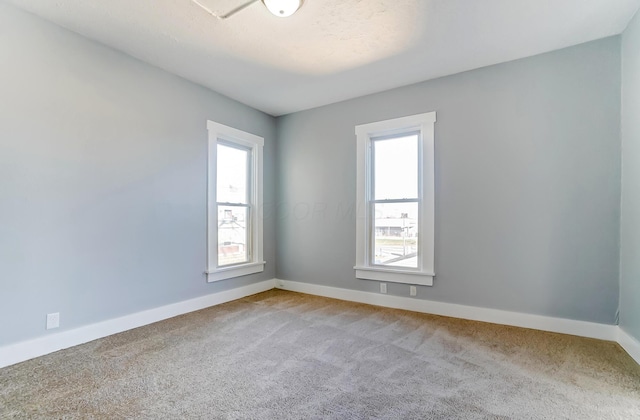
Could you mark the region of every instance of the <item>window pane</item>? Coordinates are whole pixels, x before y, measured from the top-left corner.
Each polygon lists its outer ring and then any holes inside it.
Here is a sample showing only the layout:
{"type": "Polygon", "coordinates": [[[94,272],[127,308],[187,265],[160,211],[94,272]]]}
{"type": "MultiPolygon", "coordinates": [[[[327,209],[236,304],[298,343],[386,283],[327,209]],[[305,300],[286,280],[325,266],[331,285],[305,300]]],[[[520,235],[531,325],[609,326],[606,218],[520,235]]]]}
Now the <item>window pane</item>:
{"type": "Polygon", "coordinates": [[[249,261],[250,257],[249,251],[250,247],[248,239],[249,213],[248,207],[222,206],[218,206],[218,265],[222,266],[247,262],[249,261]]]}
{"type": "Polygon", "coordinates": [[[375,160],[374,165],[375,171],[374,175],[375,195],[375,200],[390,199],[418,198],[418,136],[414,135],[382,140],[377,140],[373,142],[375,148],[374,153],[375,160]]]}
{"type": "Polygon", "coordinates": [[[418,202],[396,203],[375,204],[374,237],[373,246],[374,264],[389,266],[417,268],[418,232],[418,202]]]}
{"type": "Polygon", "coordinates": [[[248,160],[250,152],[248,149],[240,149],[222,144],[217,144],[217,202],[238,203],[248,204],[248,160]]]}

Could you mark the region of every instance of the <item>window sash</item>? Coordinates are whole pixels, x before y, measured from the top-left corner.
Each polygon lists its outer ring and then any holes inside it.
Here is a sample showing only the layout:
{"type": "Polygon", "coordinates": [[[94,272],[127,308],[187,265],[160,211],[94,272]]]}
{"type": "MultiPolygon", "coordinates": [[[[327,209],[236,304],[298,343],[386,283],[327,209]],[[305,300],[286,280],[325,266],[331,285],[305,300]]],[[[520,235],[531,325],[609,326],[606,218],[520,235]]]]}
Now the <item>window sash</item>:
{"type": "Polygon", "coordinates": [[[421,183],[422,149],[422,140],[420,130],[410,129],[403,131],[399,131],[392,134],[381,136],[371,137],[369,138],[370,162],[370,168],[371,170],[369,174],[371,187],[369,190],[369,200],[377,200],[376,195],[376,142],[383,141],[391,141],[408,137],[416,136],[417,150],[416,148],[417,168],[417,195],[413,196],[390,199],[379,199],[384,200],[411,199],[420,199],[421,183]]]}
{"type": "MultiPolygon", "coordinates": [[[[216,261],[216,268],[224,268],[253,262],[252,256],[253,240],[252,232],[254,231],[252,214],[253,206],[252,199],[253,195],[251,177],[252,179],[253,153],[251,148],[233,142],[222,138],[217,138],[217,145],[218,149],[222,146],[246,152],[247,161],[246,164],[246,172],[245,176],[246,182],[244,186],[245,192],[244,202],[216,202],[216,213],[218,216],[220,207],[242,207],[246,209],[245,230],[245,247],[246,259],[240,262],[223,264],[220,263],[220,239],[219,237],[220,233],[221,221],[217,219],[218,239],[218,247],[216,261]]],[[[216,163],[216,168],[219,176],[219,160],[216,163]]],[[[219,191],[216,190],[216,194],[219,195],[219,191]]]]}
{"type": "MultiPolygon", "coordinates": [[[[422,187],[421,175],[422,171],[422,139],[420,131],[413,129],[408,130],[397,132],[391,135],[373,137],[369,137],[369,146],[370,154],[368,157],[370,170],[368,174],[370,188],[368,189],[367,200],[368,201],[366,218],[368,223],[367,230],[368,230],[367,259],[370,267],[386,268],[390,265],[375,263],[376,236],[375,231],[376,227],[375,204],[418,203],[417,216],[417,223],[420,228],[422,221],[421,212],[422,202],[420,191],[422,187]],[[376,188],[375,141],[392,141],[395,139],[408,137],[413,135],[417,135],[417,178],[418,196],[393,199],[376,199],[375,195],[376,188]]],[[[416,267],[402,267],[402,270],[418,272],[422,270],[422,243],[418,240],[416,247],[417,249],[416,253],[417,263],[416,267]]]]}
{"type": "MultiPolygon", "coordinates": [[[[376,243],[376,239],[375,228],[376,230],[375,204],[414,203],[418,203],[417,214],[417,223],[419,228],[423,221],[421,216],[422,198],[421,200],[422,182],[421,178],[422,170],[422,138],[420,130],[412,129],[398,130],[392,134],[369,137],[369,146],[370,154],[368,158],[370,170],[368,174],[369,180],[367,215],[368,227],[368,233],[367,260],[371,267],[381,267],[386,268],[390,265],[376,263],[375,255],[376,243]],[[391,141],[412,136],[416,136],[417,182],[417,196],[391,199],[376,199],[376,142],[381,141],[391,141]]],[[[412,271],[422,271],[422,243],[418,240],[416,247],[416,256],[417,262],[416,267],[402,267],[403,270],[412,271]]]]}

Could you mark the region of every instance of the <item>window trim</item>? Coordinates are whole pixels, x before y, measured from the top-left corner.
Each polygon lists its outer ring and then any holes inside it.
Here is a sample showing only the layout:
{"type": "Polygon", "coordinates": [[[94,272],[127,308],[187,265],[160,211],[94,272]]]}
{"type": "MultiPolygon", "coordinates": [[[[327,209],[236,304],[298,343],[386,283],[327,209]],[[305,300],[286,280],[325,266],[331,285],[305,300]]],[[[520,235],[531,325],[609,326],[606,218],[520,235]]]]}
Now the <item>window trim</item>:
{"type": "Polygon", "coordinates": [[[435,198],[434,127],[436,120],[436,111],[355,126],[357,146],[357,207],[356,230],[356,253],[355,276],[360,279],[432,286],[435,275],[434,264],[435,228],[435,198]],[[418,268],[387,267],[374,264],[371,256],[373,220],[372,208],[373,192],[372,188],[373,180],[372,143],[376,138],[392,136],[397,136],[419,131],[419,193],[420,207],[418,224],[419,228],[418,268]]]}
{"type": "Polygon", "coordinates": [[[263,221],[262,217],[263,199],[263,156],[264,138],[210,120],[207,121],[208,137],[207,217],[207,281],[212,282],[262,272],[266,263],[263,259],[263,221]],[[250,190],[249,197],[249,204],[251,209],[249,230],[251,235],[250,252],[251,259],[245,263],[222,266],[218,266],[218,243],[217,178],[217,146],[219,140],[223,143],[241,146],[250,150],[251,158],[248,182],[250,190]]]}

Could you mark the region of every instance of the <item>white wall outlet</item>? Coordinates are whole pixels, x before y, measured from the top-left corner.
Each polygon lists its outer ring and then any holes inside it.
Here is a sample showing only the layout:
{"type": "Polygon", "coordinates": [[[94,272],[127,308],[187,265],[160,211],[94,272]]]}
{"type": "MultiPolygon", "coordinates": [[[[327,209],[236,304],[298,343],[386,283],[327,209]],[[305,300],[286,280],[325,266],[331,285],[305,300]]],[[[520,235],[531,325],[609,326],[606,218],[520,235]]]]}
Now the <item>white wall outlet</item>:
{"type": "Polygon", "coordinates": [[[380,293],[386,294],[387,292],[387,284],[385,283],[380,283],[380,293]]]}
{"type": "Polygon", "coordinates": [[[410,286],[410,296],[416,296],[417,294],[417,290],[416,286],[412,286],[414,285],[410,286]]]}
{"type": "Polygon", "coordinates": [[[51,314],[47,314],[46,323],[46,329],[51,329],[58,328],[59,326],[60,318],[60,314],[58,313],[49,313],[51,314]]]}

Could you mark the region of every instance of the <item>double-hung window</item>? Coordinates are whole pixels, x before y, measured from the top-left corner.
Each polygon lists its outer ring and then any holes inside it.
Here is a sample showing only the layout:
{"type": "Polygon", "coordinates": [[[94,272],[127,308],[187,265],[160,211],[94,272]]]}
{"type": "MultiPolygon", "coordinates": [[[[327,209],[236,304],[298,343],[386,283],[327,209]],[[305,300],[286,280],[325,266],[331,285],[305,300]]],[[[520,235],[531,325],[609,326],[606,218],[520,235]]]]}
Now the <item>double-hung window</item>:
{"type": "Polygon", "coordinates": [[[433,285],[434,268],[434,126],[436,119],[435,112],[422,114],[356,126],[357,146],[357,192],[358,214],[356,225],[357,237],[356,264],[355,269],[357,278],[390,282],[424,285],[433,285]]]}
{"type": "Polygon", "coordinates": [[[263,195],[262,190],[262,152],[264,141],[261,137],[208,120],[209,143],[208,186],[208,281],[215,281],[260,272],[264,269],[262,237],[263,231],[261,212],[263,195]]]}

